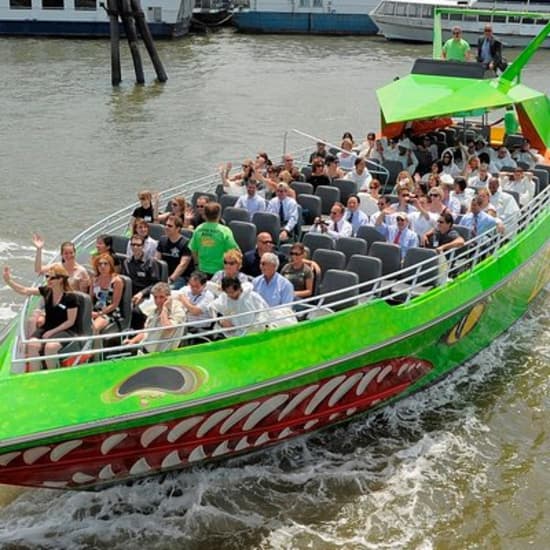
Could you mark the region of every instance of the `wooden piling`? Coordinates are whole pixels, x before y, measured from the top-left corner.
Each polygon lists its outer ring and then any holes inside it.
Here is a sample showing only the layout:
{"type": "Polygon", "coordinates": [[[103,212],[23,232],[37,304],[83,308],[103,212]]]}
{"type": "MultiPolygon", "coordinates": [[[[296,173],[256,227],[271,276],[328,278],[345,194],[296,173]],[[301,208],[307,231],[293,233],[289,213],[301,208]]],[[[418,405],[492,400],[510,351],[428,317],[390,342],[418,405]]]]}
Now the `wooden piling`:
{"type": "Polygon", "coordinates": [[[111,55],[111,64],[112,86],[118,86],[121,81],[120,49],[119,48],[120,36],[118,18],[118,11],[117,0],[107,0],[107,10],[109,17],[110,33],[111,55]]]}
{"type": "Polygon", "coordinates": [[[136,82],[139,84],[144,84],[145,80],[142,61],[138,46],[136,29],[131,8],[130,0],[118,0],[119,12],[124,27],[133,61],[136,78],[136,82]]]}

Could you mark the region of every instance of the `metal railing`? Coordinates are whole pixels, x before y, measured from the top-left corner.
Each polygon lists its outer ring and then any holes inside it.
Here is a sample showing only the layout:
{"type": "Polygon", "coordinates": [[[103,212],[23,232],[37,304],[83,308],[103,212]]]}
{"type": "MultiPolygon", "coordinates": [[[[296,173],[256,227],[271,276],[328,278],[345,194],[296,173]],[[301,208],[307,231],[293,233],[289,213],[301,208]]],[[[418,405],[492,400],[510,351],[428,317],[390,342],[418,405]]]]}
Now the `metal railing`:
{"type": "MultiPolygon", "coordinates": [[[[548,186],[521,209],[516,218],[507,224],[504,234],[496,231],[479,235],[467,241],[464,246],[439,255],[435,266],[433,257],[411,266],[375,279],[342,289],[300,300],[292,303],[293,310],[287,305],[270,308],[269,319],[276,319],[275,323],[263,320],[264,309],[233,316],[217,317],[212,319],[213,327],[197,333],[193,330],[204,324],[204,320],[185,323],[172,328],[184,328],[184,334],[175,338],[152,338],[146,342],[148,346],[173,341],[180,347],[192,342],[215,339],[229,330],[219,326],[219,321],[228,320],[235,322],[252,313],[256,316],[253,321],[240,327],[250,332],[273,329],[297,320],[308,322],[321,315],[329,314],[347,307],[361,306],[370,301],[383,300],[393,304],[406,303],[423,293],[450,283],[458,276],[475,268],[483,261],[496,257],[523,231],[532,223],[540,223],[544,213],[548,211],[550,200],[550,186],[548,186]]],[[[88,360],[92,357],[100,360],[111,357],[128,354],[142,348],[142,344],[131,346],[120,344],[105,347],[103,343],[107,338],[111,341],[134,335],[136,331],[122,331],[106,335],[84,336],[51,339],[60,343],[82,342],[82,349],[74,352],[51,355],[50,359],[61,359],[74,358],[77,365],[80,357],[88,360]]],[[[116,233],[126,229],[129,217],[135,204],[114,213],[75,237],[75,244],[82,249],[93,247],[96,236],[102,233],[116,233]]],[[[26,300],[20,320],[19,334],[12,352],[12,368],[13,372],[22,371],[21,366],[29,360],[24,357],[24,347],[30,341],[24,337],[26,320],[37,301],[26,300]]],[[[219,183],[219,174],[214,174],[164,191],[161,196],[167,198],[182,194],[188,196],[196,191],[209,192],[219,183]]],[[[157,327],[144,332],[159,332],[157,327]]]]}

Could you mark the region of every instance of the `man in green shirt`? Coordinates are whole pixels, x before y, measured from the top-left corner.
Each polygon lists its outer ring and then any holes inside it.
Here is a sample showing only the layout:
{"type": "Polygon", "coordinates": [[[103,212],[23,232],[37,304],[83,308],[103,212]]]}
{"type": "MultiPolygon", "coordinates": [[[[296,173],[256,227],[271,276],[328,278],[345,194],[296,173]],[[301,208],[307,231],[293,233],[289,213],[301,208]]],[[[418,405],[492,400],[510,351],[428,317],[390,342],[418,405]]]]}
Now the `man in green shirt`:
{"type": "Polygon", "coordinates": [[[205,222],[199,225],[195,230],[188,244],[189,249],[192,251],[195,262],[199,266],[199,270],[211,276],[212,275],[223,268],[223,261],[224,253],[230,250],[239,248],[235,240],[231,229],[219,223],[221,215],[221,205],[215,202],[210,202],[205,205],[204,212],[205,222]]]}
{"type": "Polygon", "coordinates": [[[470,46],[468,42],[462,38],[462,29],[456,25],[452,30],[453,37],[447,40],[443,46],[442,51],[442,58],[446,60],[459,61],[470,61],[470,46]]]}

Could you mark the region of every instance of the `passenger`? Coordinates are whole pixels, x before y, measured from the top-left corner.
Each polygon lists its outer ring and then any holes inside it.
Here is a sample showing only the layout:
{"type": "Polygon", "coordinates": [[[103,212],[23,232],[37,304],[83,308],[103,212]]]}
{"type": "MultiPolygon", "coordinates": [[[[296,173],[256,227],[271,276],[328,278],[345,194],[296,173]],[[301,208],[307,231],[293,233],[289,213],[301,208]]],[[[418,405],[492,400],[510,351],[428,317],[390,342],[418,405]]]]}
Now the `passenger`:
{"type": "Polygon", "coordinates": [[[184,197],[175,197],[169,202],[170,211],[158,215],[158,219],[160,223],[166,224],[170,217],[171,216],[175,216],[179,217],[182,223],[182,227],[188,228],[192,228],[191,222],[194,214],[184,197]]]}
{"type": "Polygon", "coordinates": [[[543,159],[536,149],[531,149],[531,145],[529,139],[524,139],[519,149],[515,151],[512,154],[513,159],[517,162],[522,162],[526,164],[530,168],[528,169],[533,169],[537,163],[542,162],[543,159]]]}
{"type": "Polygon", "coordinates": [[[356,192],[360,188],[368,185],[372,179],[372,176],[369,172],[366,166],[366,162],[363,158],[357,157],[354,162],[354,168],[344,176],[345,180],[353,181],[356,185],[356,192]]]}
{"type": "Polygon", "coordinates": [[[379,198],[377,204],[378,208],[378,212],[374,213],[371,217],[370,224],[376,227],[383,223],[387,225],[395,225],[395,217],[396,211],[393,207],[389,196],[385,195],[380,197],[379,198]]]}
{"type": "Polygon", "coordinates": [[[492,216],[496,218],[497,216],[497,209],[495,205],[491,203],[491,195],[488,188],[479,188],[476,193],[476,196],[479,197],[482,202],[482,210],[492,216]]]}
{"type": "Polygon", "coordinates": [[[194,324],[188,328],[188,332],[195,333],[212,328],[214,321],[214,314],[212,308],[212,304],[215,298],[207,287],[208,279],[204,273],[196,271],[190,275],[188,285],[182,288],[177,294],[177,298],[180,302],[187,313],[186,321],[194,324]]]}
{"type": "Polygon", "coordinates": [[[262,297],[254,291],[250,289],[244,290],[238,278],[224,278],[221,285],[223,292],[213,303],[213,309],[222,316],[231,316],[231,319],[220,319],[218,322],[223,331],[223,335],[227,338],[244,335],[248,333],[265,329],[269,323],[267,313],[268,305],[262,297]]]}
{"type": "Polygon", "coordinates": [[[267,167],[265,176],[255,174],[258,182],[257,188],[265,195],[267,193],[271,194],[275,193],[277,185],[282,181],[288,181],[289,183],[293,181],[291,174],[275,166],[272,165],[267,167]]]}
{"type": "Polygon", "coordinates": [[[361,200],[358,195],[349,195],[347,202],[347,207],[344,216],[347,221],[351,224],[352,228],[352,236],[355,237],[360,226],[369,224],[369,219],[368,215],[363,212],[360,207],[361,200]]]}
{"type": "MultiPolygon", "coordinates": [[[[275,244],[271,235],[267,232],[262,232],[257,235],[255,248],[246,252],[243,257],[243,263],[242,272],[251,277],[255,277],[261,274],[260,263],[262,255],[266,252],[274,252],[274,246],[275,244]]],[[[284,261],[284,256],[276,252],[275,252],[279,258],[281,265],[284,261]]]]}
{"type": "Polygon", "coordinates": [[[434,146],[436,151],[435,157],[433,156],[431,148],[431,140],[429,136],[425,136],[424,138],[417,143],[417,147],[415,151],[415,155],[418,161],[418,165],[417,167],[415,176],[419,175],[421,176],[425,174],[430,172],[434,159],[437,159],[439,155],[437,153],[437,146],[434,146]]]}
{"type": "Polygon", "coordinates": [[[281,270],[281,275],[287,279],[292,285],[294,289],[294,296],[296,300],[304,299],[313,295],[314,283],[315,276],[312,267],[306,263],[305,252],[305,246],[301,243],[294,243],[289,253],[289,262],[281,270]]]}
{"type": "Polygon", "coordinates": [[[193,217],[191,221],[192,228],[195,228],[204,223],[205,219],[204,214],[204,210],[205,206],[209,203],[211,199],[205,195],[200,195],[196,200],[195,206],[193,210],[193,217]]]}
{"type": "MultiPolygon", "coordinates": [[[[461,204],[459,200],[455,197],[451,195],[451,192],[454,187],[455,180],[445,173],[441,178],[442,182],[440,188],[443,192],[443,197],[442,202],[445,207],[451,212],[454,218],[457,218],[461,213],[461,204]]],[[[459,176],[457,178],[464,179],[459,176]]]]}
{"type": "Polygon", "coordinates": [[[443,201],[444,197],[444,192],[441,187],[435,187],[429,190],[428,196],[430,200],[430,211],[440,216],[444,213],[448,213],[452,214],[451,210],[445,205],[443,201]]]}
{"type": "Polygon", "coordinates": [[[490,177],[488,188],[491,195],[491,202],[496,208],[497,215],[508,228],[511,224],[516,221],[520,211],[520,208],[512,195],[501,191],[499,179],[496,177],[490,177]]]}
{"type": "Polygon", "coordinates": [[[376,136],[374,132],[368,132],[366,138],[361,147],[359,154],[360,157],[365,159],[377,161],[378,159],[375,154],[376,152],[376,136]]]}
{"type": "Polygon", "coordinates": [[[338,158],[332,155],[327,155],[325,158],[325,173],[331,180],[344,178],[345,173],[339,166],[340,162],[338,158]]]}
{"type": "Polygon", "coordinates": [[[478,175],[480,166],[480,161],[478,157],[474,154],[469,157],[465,166],[462,172],[463,177],[467,180],[474,177],[478,175]]]}
{"type": "Polygon", "coordinates": [[[385,225],[385,223],[381,223],[377,228],[385,237],[387,242],[395,244],[400,247],[401,255],[401,261],[403,261],[409,248],[419,246],[419,239],[417,234],[413,230],[409,228],[409,220],[407,214],[403,212],[397,212],[395,216],[396,224],[385,225]]]}
{"type": "Polygon", "coordinates": [[[165,229],[165,234],[160,237],[157,248],[156,256],[158,260],[163,260],[167,263],[169,276],[168,282],[175,291],[184,286],[187,282],[187,278],[194,269],[194,264],[192,254],[187,241],[181,234],[182,222],[178,216],[172,215],[166,220],[165,229]]]}
{"type": "Polygon", "coordinates": [[[159,193],[155,192],[154,194],[146,190],[138,192],[138,199],[141,205],[134,210],[131,216],[129,225],[132,229],[137,219],[142,219],[149,223],[153,223],[158,221],[158,205],[159,193]]]}
{"type": "Polygon", "coordinates": [[[100,333],[110,322],[119,322],[121,318],[121,313],[119,308],[123,293],[124,286],[124,282],[116,272],[112,257],[107,253],[103,253],[93,257],[93,267],[96,275],[92,278],[90,290],[90,295],[93,307],[92,316],[93,329],[96,334],[100,333]]]}
{"type": "Polygon", "coordinates": [[[452,29],[452,37],[445,42],[442,49],[442,59],[454,61],[470,61],[471,57],[470,45],[462,36],[462,29],[458,26],[454,26],[452,29]]]}
{"type": "Polygon", "coordinates": [[[131,237],[130,244],[132,251],[131,255],[122,262],[122,274],[128,276],[132,283],[132,303],[133,305],[131,325],[133,329],[141,329],[145,320],[145,316],[137,306],[150,296],[150,292],[152,288],[160,279],[157,266],[153,263],[151,258],[146,258],[144,252],[144,241],[142,237],[136,234],[131,237]]]}
{"type": "Polygon", "coordinates": [[[442,165],[441,161],[434,161],[431,165],[430,171],[423,175],[421,179],[423,182],[427,183],[429,182],[431,177],[434,176],[440,177],[439,176],[442,172],[442,165]]]}
{"type": "Polygon", "coordinates": [[[450,200],[453,204],[456,200],[460,206],[460,213],[464,214],[469,210],[470,204],[475,192],[473,189],[467,187],[467,183],[465,178],[458,176],[460,177],[455,178],[452,191],[450,191],[450,200]]]}
{"type": "Polygon", "coordinates": [[[244,180],[255,175],[254,166],[254,161],[251,159],[245,159],[241,166],[242,170],[234,175],[229,175],[233,165],[229,162],[224,165],[220,165],[219,170],[225,192],[229,194],[236,195],[242,194],[243,189],[242,184],[244,180]]]}
{"type": "Polygon", "coordinates": [[[243,260],[242,252],[238,249],[233,249],[226,252],[223,256],[223,269],[215,273],[208,284],[209,290],[216,296],[221,293],[221,282],[224,277],[231,278],[239,278],[244,289],[248,285],[252,288],[251,278],[241,271],[243,260]]]}
{"type": "Polygon", "coordinates": [[[253,178],[249,178],[246,183],[246,194],[240,196],[235,204],[235,207],[244,209],[248,211],[250,220],[252,220],[253,215],[257,212],[263,212],[266,210],[267,206],[265,199],[258,194],[258,182],[253,178]]]}
{"type": "Polygon", "coordinates": [[[480,136],[475,139],[475,145],[476,153],[481,163],[489,164],[496,156],[496,154],[493,148],[489,146],[487,142],[483,137],[480,136]],[[481,156],[486,154],[488,158],[485,159],[481,156]]]}
{"type": "Polygon", "coordinates": [[[443,153],[441,157],[442,168],[441,173],[444,174],[448,174],[454,178],[461,175],[461,170],[457,165],[454,160],[453,154],[450,149],[446,149],[443,153]]]}
{"type": "Polygon", "coordinates": [[[320,158],[324,160],[328,153],[327,151],[325,142],[319,140],[316,144],[316,150],[312,153],[311,154],[309,158],[309,164],[313,164],[314,160],[320,158]]]}
{"type": "Polygon", "coordinates": [[[220,223],[221,211],[221,206],[216,202],[209,202],[204,209],[205,220],[207,220],[195,230],[189,244],[189,249],[192,251],[195,262],[198,266],[199,270],[211,277],[215,273],[223,268],[223,257],[224,253],[230,250],[239,248],[237,243],[230,228],[220,223]]]}
{"type": "Polygon", "coordinates": [[[331,180],[325,173],[325,163],[323,159],[315,159],[312,164],[312,170],[311,175],[307,178],[307,182],[313,185],[314,190],[320,185],[331,185],[331,180]]]}
{"type": "Polygon", "coordinates": [[[528,172],[526,174],[521,167],[516,167],[513,173],[505,172],[500,172],[500,177],[502,184],[502,189],[505,191],[511,191],[518,193],[520,205],[525,206],[530,201],[531,201],[535,194],[535,185],[532,179],[532,173],[528,172]]]}
{"type": "Polygon", "coordinates": [[[277,255],[267,252],[262,255],[260,266],[262,274],[253,279],[253,285],[254,291],[258,293],[266,302],[271,307],[292,303],[294,300],[294,289],[291,283],[284,277],[277,272],[280,265],[277,255]]]}
{"type": "Polygon", "coordinates": [[[267,153],[263,151],[257,152],[256,158],[254,164],[254,171],[256,175],[261,174],[259,175],[266,176],[268,166],[273,164],[272,163],[267,153]]]}
{"type": "Polygon", "coordinates": [[[347,139],[348,140],[352,143],[352,146],[355,146],[355,144],[353,136],[351,132],[347,131],[346,130],[343,134],[341,139],[342,141],[347,139]]]}
{"type": "Polygon", "coordinates": [[[160,330],[153,330],[146,332],[140,332],[131,338],[125,339],[123,343],[129,345],[134,345],[142,343],[144,352],[148,353],[164,351],[176,349],[179,345],[185,330],[185,312],[179,300],[171,297],[171,290],[169,285],[164,282],[158,282],[151,289],[155,305],[155,309],[148,315],[145,324],[145,330],[157,328],[160,330]],[[166,340],[157,342],[157,340],[166,340]]]}
{"type": "Polygon", "coordinates": [[[497,151],[497,156],[492,162],[490,166],[491,173],[497,173],[501,171],[506,167],[511,167],[516,168],[517,166],[516,162],[511,156],[509,151],[505,146],[501,146],[497,151]]]}
{"type": "Polygon", "coordinates": [[[489,172],[489,168],[487,164],[480,164],[479,173],[475,176],[468,178],[468,186],[475,189],[483,188],[487,188],[489,180],[491,176],[489,172]]]}
{"type": "Polygon", "coordinates": [[[443,212],[438,218],[436,230],[432,230],[425,234],[422,238],[423,245],[434,249],[440,254],[445,252],[454,248],[459,248],[463,246],[465,242],[463,238],[457,231],[453,229],[453,216],[448,212],[443,212]]]}
{"type": "Polygon", "coordinates": [[[273,213],[279,216],[281,227],[279,238],[280,242],[286,242],[290,240],[298,222],[299,216],[299,210],[296,200],[288,196],[289,186],[285,183],[280,183],[277,187],[276,192],[277,196],[271,199],[268,204],[268,211],[273,213]]]}
{"type": "Polygon", "coordinates": [[[353,141],[348,138],[344,138],[340,145],[341,151],[337,153],[337,157],[339,161],[341,169],[347,172],[353,169],[355,160],[357,158],[357,154],[353,152],[353,141]]]}
{"type": "Polygon", "coordinates": [[[412,202],[413,197],[411,192],[409,191],[408,187],[399,188],[398,195],[398,203],[394,207],[397,212],[402,212],[408,215],[412,213],[416,210],[412,202]]]}
{"type": "Polygon", "coordinates": [[[411,176],[415,174],[418,164],[418,160],[415,155],[413,151],[414,146],[409,138],[405,138],[397,143],[397,154],[395,159],[401,162],[403,169],[407,171],[411,176]]]}
{"type": "Polygon", "coordinates": [[[111,235],[101,234],[96,239],[96,250],[95,254],[93,254],[91,259],[93,264],[94,258],[102,254],[108,254],[111,258],[113,262],[115,271],[116,273],[120,273],[121,265],[121,260],[118,258],[113,249],[113,241],[111,235]]]}
{"type": "Polygon", "coordinates": [[[369,188],[365,190],[361,190],[357,195],[358,199],[360,199],[360,210],[367,215],[368,223],[370,223],[370,218],[374,213],[378,211],[377,202],[380,196],[380,189],[381,185],[378,179],[372,179],[369,185],[369,188]]]}
{"type": "Polygon", "coordinates": [[[133,236],[136,235],[140,237],[144,242],[144,257],[147,259],[151,259],[155,258],[158,244],[158,241],[152,238],[149,234],[149,223],[140,218],[135,218],[132,228],[131,237],[128,242],[126,253],[128,257],[132,255],[131,241],[133,236]]]}
{"type": "MultiPolygon", "coordinates": [[[[85,293],[89,292],[90,278],[85,267],[77,263],[76,258],[76,250],[75,246],[72,242],[66,241],[61,244],[60,252],[62,265],[66,270],[69,276],[68,281],[72,290],[77,290],[85,293]]],[[[42,252],[44,245],[44,240],[39,234],[35,233],[32,238],[32,242],[36,249],[34,265],[35,273],[40,274],[48,273],[54,264],[42,265],[42,252]]]]}
{"type": "Polygon", "coordinates": [[[484,35],[478,38],[477,49],[477,61],[483,64],[486,70],[497,71],[497,69],[504,71],[507,64],[503,59],[502,54],[502,43],[494,37],[492,27],[490,24],[486,24],[484,28],[484,35]]]}
{"type": "Polygon", "coordinates": [[[294,181],[302,181],[301,174],[299,178],[298,176],[292,174],[288,171],[283,169],[279,172],[276,183],[271,190],[276,195],[278,184],[283,183],[287,185],[287,193],[288,197],[295,199],[296,195],[294,191],[289,185],[294,181]]]}
{"type": "MultiPolygon", "coordinates": [[[[77,299],[69,284],[69,275],[66,269],[60,264],[51,264],[46,273],[46,285],[38,287],[26,287],[12,280],[10,267],[4,266],[3,275],[5,283],[17,293],[26,296],[42,296],[44,301],[45,317],[43,325],[36,329],[26,347],[25,356],[30,359],[44,355],[48,356],[57,354],[66,343],[55,342],[43,342],[55,337],[60,338],[69,338],[75,335],[74,327],[78,313],[78,304],[77,299]]],[[[28,371],[40,371],[40,361],[30,361],[28,365],[28,371]]],[[[52,369],[58,366],[56,359],[45,359],[46,369],[52,369]]]]}
{"type": "Polygon", "coordinates": [[[411,200],[417,211],[414,212],[408,215],[409,223],[412,230],[420,236],[437,227],[438,214],[431,212],[429,208],[429,197],[424,196],[420,197],[415,197],[411,200]]]}
{"type": "Polygon", "coordinates": [[[330,220],[328,223],[320,217],[315,218],[313,227],[311,229],[311,233],[324,233],[336,240],[342,237],[352,237],[353,227],[344,217],[345,212],[345,208],[343,204],[339,202],[335,202],[330,209],[330,220]]]}
{"type": "MultiPolygon", "coordinates": [[[[481,197],[477,196],[472,199],[469,212],[462,217],[461,225],[470,229],[472,237],[486,233],[497,227],[497,218],[483,211],[484,201],[481,197]]],[[[499,229],[503,232],[504,226],[499,222],[499,229]]]]}

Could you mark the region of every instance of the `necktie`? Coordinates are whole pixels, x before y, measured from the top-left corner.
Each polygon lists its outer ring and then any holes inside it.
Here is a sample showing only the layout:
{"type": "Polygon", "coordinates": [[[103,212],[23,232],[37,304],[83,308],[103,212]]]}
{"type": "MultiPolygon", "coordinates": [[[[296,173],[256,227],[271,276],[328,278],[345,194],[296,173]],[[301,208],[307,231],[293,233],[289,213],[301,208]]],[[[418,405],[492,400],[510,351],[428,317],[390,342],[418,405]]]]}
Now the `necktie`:
{"type": "Polygon", "coordinates": [[[279,204],[279,216],[281,224],[284,224],[285,220],[284,214],[283,201],[280,201],[279,204]]]}
{"type": "Polygon", "coordinates": [[[354,214],[354,212],[350,212],[348,219],[349,223],[352,223],[354,214]]]}
{"type": "Polygon", "coordinates": [[[472,235],[475,236],[477,235],[478,227],[478,214],[474,214],[473,220],[472,235]]]}
{"type": "Polygon", "coordinates": [[[394,244],[399,244],[401,236],[402,231],[400,229],[396,234],[393,241],[394,244]]]}
{"type": "Polygon", "coordinates": [[[334,222],[334,231],[338,233],[339,231],[338,226],[338,222],[334,222]]]}

